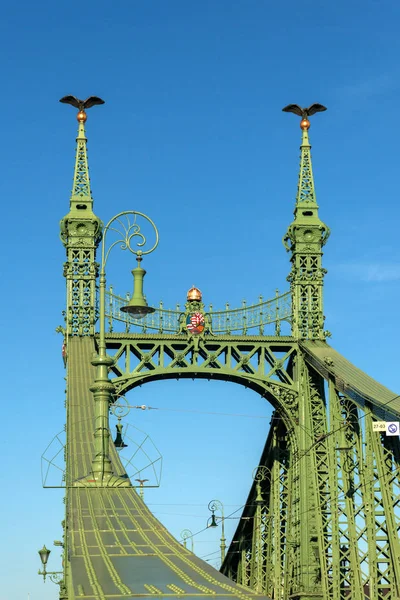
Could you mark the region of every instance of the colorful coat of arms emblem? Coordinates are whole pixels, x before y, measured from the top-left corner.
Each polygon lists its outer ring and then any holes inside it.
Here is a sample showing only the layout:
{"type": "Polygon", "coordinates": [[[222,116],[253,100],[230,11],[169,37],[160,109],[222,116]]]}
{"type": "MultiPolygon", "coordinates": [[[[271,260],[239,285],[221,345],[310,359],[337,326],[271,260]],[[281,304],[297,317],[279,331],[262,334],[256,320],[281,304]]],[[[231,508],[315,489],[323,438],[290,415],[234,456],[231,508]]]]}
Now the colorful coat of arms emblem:
{"type": "Polygon", "coordinates": [[[187,329],[191,334],[195,335],[199,335],[204,331],[205,325],[205,320],[203,314],[199,312],[195,312],[188,316],[186,321],[186,325],[187,329]]]}

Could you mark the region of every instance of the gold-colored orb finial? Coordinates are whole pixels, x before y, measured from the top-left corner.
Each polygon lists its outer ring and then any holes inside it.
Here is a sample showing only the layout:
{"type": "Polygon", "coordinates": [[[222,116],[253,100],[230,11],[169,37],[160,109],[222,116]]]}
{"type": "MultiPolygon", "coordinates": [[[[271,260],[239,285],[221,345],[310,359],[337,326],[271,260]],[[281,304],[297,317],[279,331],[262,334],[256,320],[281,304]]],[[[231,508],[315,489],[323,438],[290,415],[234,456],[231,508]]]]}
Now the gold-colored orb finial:
{"type": "Polygon", "coordinates": [[[187,300],[190,301],[201,301],[202,299],[202,294],[200,290],[194,286],[188,291],[187,296],[187,300]]]}
{"type": "Polygon", "coordinates": [[[308,130],[310,127],[310,122],[307,118],[303,118],[300,123],[300,128],[303,130],[308,130]]]}
{"type": "Polygon", "coordinates": [[[85,111],[83,110],[79,110],[78,115],[77,113],[77,118],[78,122],[83,123],[85,123],[87,119],[87,115],[85,111]]]}

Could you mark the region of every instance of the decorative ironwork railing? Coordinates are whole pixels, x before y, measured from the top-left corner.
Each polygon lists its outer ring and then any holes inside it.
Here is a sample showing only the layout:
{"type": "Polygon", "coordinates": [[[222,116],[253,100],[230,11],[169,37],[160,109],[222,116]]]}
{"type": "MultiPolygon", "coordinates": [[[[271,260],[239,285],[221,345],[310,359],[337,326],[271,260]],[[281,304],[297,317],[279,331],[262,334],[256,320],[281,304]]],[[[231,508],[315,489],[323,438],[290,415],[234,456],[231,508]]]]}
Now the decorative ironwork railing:
{"type": "MultiPolygon", "coordinates": [[[[291,319],[291,296],[289,291],[282,294],[277,290],[274,298],[264,301],[261,295],[257,304],[247,305],[244,300],[240,308],[231,309],[228,303],[224,310],[214,311],[212,305],[204,309],[210,318],[213,334],[222,335],[238,334],[243,335],[263,335],[266,326],[274,326],[274,335],[281,335],[282,322],[286,322],[290,327],[291,319]]],[[[179,331],[180,317],[186,312],[186,308],[177,304],[175,309],[165,309],[162,302],[153,313],[140,320],[132,318],[129,314],[121,311],[121,307],[126,305],[130,298],[129,294],[124,298],[113,293],[111,286],[106,292],[106,304],[105,309],[109,332],[113,332],[119,322],[125,324],[125,331],[153,332],[173,334],[179,331]]]]}

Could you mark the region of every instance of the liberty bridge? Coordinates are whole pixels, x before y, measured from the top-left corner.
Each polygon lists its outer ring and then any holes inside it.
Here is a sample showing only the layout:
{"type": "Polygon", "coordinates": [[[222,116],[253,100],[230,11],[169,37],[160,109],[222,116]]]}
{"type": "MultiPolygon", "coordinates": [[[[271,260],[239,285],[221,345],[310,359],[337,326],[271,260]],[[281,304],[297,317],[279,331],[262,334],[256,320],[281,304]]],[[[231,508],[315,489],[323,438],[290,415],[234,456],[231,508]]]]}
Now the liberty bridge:
{"type": "Polygon", "coordinates": [[[85,126],[88,108],[105,103],[94,95],[84,101],[68,95],[60,100],[77,108],[78,130],[73,186],[68,213],[61,221],[61,239],[65,249],[66,308],[64,325],[58,328],[64,336],[63,355],[66,367],[66,442],[64,452],[65,517],[63,521],[63,567],[60,573],[47,570],[48,548],[41,549],[42,575],[58,583],[60,600],[132,600],[137,597],[191,600],[211,598],[263,598],[277,600],[398,600],[400,596],[400,520],[399,441],[400,397],[351,364],[327,342],[330,336],[324,325],[323,288],[325,273],[322,250],[331,232],[320,216],[315,192],[309,136],[310,117],[327,109],[319,103],[305,109],[293,104],[282,109],[300,117],[301,138],[299,178],[293,219],[282,240],[290,258],[289,291],[257,304],[219,311],[205,307],[200,289],[192,287],[182,310],[150,307],[144,295],[145,258],[158,246],[158,229],[151,217],[133,209],[118,213],[105,226],[95,213],[90,184],[85,126]],[[229,381],[252,389],[274,407],[271,425],[237,529],[217,571],[178,542],[152,514],[125,469],[118,451],[124,444],[124,420],[118,422],[116,441],[110,437],[110,411],[124,411],[129,390],[154,381],[183,378],[229,381]],[[107,257],[118,248],[136,256],[133,293],[127,300],[106,286],[107,257]]]}

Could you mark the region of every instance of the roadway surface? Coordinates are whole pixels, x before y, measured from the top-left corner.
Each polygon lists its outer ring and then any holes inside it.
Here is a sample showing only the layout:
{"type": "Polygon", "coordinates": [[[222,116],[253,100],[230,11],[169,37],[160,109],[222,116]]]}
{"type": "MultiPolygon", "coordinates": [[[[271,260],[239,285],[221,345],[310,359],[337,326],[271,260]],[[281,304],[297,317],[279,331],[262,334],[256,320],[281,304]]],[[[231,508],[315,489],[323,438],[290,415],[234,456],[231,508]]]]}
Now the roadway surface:
{"type": "MultiPolygon", "coordinates": [[[[92,488],[75,487],[73,482],[89,474],[93,451],[94,407],[92,394],[89,390],[94,378],[94,369],[90,363],[94,350],[93,339],[73,337],[68,342],[67,411],[67,501],[66,578],[69,600],[85,598],[89,600],[132,600],[137,597],[197,600],[207,598],[251,600],[267,598],[239,585],[234,583],[182,546],[151,513],[134,488],[92,488]]],[[[111,444],[111,457],[116,475],[126,475],[113,444],[111,444]]]]}

